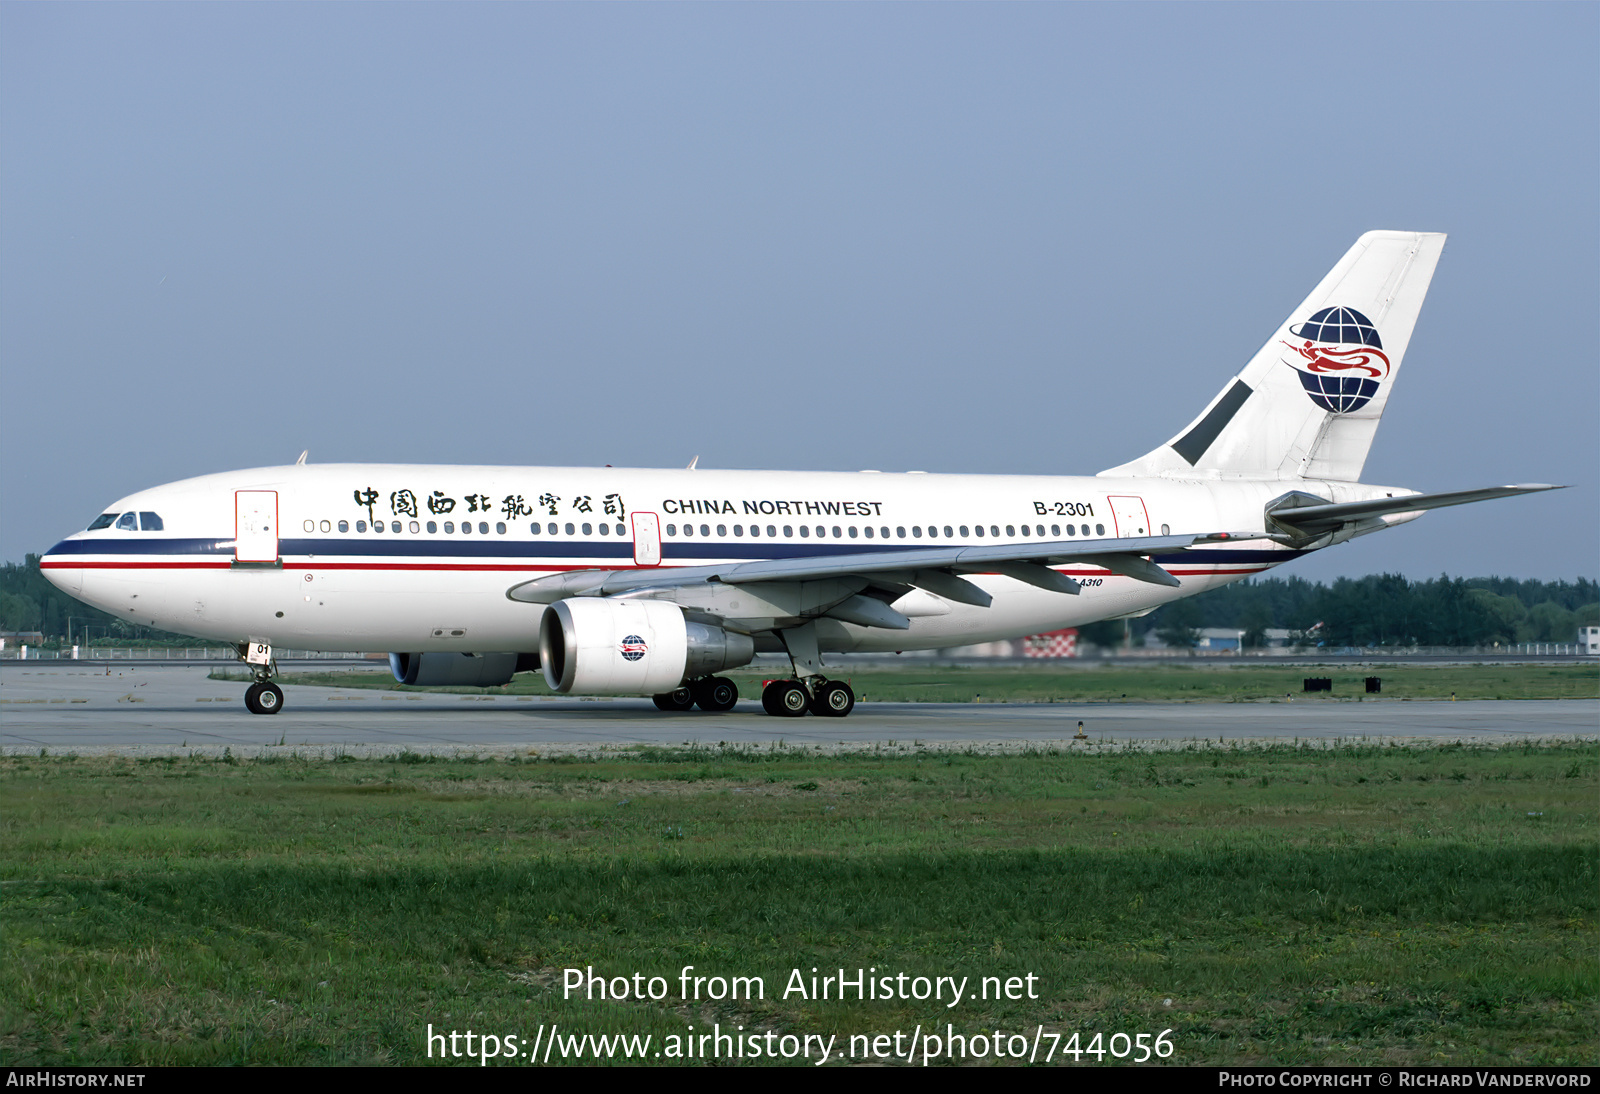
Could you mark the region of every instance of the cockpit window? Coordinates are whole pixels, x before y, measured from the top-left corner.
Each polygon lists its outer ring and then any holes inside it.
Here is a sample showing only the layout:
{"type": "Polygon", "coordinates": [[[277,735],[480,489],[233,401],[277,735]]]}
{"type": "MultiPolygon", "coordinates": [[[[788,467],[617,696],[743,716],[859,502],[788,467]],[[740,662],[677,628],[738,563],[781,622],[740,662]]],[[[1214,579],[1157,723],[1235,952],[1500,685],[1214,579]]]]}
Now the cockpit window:
{"type": "Polygon", "coordinates": [[[153,512],[143,511],[139,513],[141,530],[146,531],[157,531],[164,530],[163,522],[159,515],[153,512]]]}
{"type": "Polygon", "coordinates": [[[110,526],[118,517],[119,513],[105,513],[96,518],[87,529],[89,531],[94,531],[103,529],[110,526]]]}
{"type": "Polygon", "coordinates": [[[123,530],[138,531],[137,512],[127,512],[122,515],[115,525],[116,530],[123,530]]]}

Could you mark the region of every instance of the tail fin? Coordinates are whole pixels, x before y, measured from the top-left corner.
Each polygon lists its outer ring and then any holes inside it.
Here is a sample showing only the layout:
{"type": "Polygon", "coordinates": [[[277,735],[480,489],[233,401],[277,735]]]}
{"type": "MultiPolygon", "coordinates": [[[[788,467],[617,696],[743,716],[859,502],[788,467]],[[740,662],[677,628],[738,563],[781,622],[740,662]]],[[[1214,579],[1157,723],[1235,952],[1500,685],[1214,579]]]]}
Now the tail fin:
{"type": "Polygon", "coordinates": [[[1165,445],[1132,462],[1101,472],[1101,476],[1185,475],[1358,480],[1445,241],[1445,234],[1376,231],[1365,233],[1265,345],[1194,421],[1165,445]]]}

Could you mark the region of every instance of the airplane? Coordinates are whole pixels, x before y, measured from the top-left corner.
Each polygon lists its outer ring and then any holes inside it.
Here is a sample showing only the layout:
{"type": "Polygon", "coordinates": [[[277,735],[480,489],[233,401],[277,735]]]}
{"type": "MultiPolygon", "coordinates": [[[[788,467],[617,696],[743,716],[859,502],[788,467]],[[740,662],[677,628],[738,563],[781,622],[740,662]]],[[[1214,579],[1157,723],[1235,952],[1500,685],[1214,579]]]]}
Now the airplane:
{"type": "Polygon", "coordinates": [[[42,572],[65,592],[130,622],[233,644],[255,675],[244,704],[255,715],[283,709],[273,648],[388,650],[395,680],[407,685],[504,685],[518,672],[539,671],[558,694],[650,696],[662,711],[731,711],[739,695],[723,673],[766,653],[787,654],[793,675],[765,685],[761,705],[772,716],[848,716],[856,702],[848,683],[827,677],[824,655],[963,646],[1140,614],[1411,519],[1430,509],[1558,488],[1532,483],[1431,494],[1359,481],[1446,237],[1439,233],[1376,231],[1364,234],[1263,346],[1182,431],[1142,457],[1087,477],[704,470],[305,463],[201,476],[125,496],[41,558],[42,572]]]}

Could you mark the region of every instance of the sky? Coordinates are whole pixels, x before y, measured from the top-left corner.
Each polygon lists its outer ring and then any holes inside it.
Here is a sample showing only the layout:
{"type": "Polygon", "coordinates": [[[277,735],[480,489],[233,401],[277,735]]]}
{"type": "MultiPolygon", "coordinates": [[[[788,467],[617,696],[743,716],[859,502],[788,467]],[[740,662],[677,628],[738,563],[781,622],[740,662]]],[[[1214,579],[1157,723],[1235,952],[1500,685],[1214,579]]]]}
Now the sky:
{"type": "Polygon", "coordinates": [[[1379,572],[1569,578],[1600,572],[1600,4],[45,4],[0,2],[0,410],[8,468],[0,482],[0,561],[44,550],[130,491],[217,470],[310,461],[671,466],[1049,474],[1091,474],[1155,448],[1195,417],[1362,232],[1377,227],[1451,234],[1363,479],[1433,492],[1524,481],[1572,484],[1569,490],[1442,511],[1278,570],[1317,580],[1379,572]]]}

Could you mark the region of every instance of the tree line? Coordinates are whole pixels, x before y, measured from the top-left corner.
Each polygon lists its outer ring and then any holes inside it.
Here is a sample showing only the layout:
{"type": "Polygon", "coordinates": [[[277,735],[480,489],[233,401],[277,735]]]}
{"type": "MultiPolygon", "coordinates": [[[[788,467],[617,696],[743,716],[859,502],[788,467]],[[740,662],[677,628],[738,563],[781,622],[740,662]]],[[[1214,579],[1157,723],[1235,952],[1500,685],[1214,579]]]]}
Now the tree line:
{"type": "MultiPolygon", "coordinates": [[[[1546,581],[1493,577],[1463,578],[1446,575],[1417,582],[1397,574],[1377,574],[1325,584],[1292,577],[1250,579],[1170,604],[1132,624],[1135,637],[1153,632],[1171,645],[1194,645],[1199,627],[1240,629],[1247,647],[1264,645],[1268,628],[1287,629],[1306,645],[1379,647],[1430,646],[1486,646],[1533,642],[1574,642],[1579,626],[1600,624],[1600,586],[1593,579],[1546,581]]],[[[1113,644],[1122,638],[1119,630],[1109,633],[1113,644]]],[[[1098,631],[1084,637],[1102,644],[1098,631]]]]}
{"type": "MultiPolygon", "coordinates": [[[[1290,629],[1313,646],[1473,646],[1530,642],[1574,642],[1578,626],[1600,624],[1600,586],[1592,579],[1545,581],[1494,577],[1411,580],[1394,573],[1339,579],[1328,585],[1293,577],[1250,579],[1173,603],[1125,626],[1137,643],[1152,631],[1173,645],[1194,645],[1201,627],[1242,629],[1247,647],[1264,645],[1268,628],[1290,629]]],[[[189,641],[182,636],[130,624],[63,593],[42,576],[37,555],[28,555],[25,563],[0,565],[0,631],[43,632],[47,642],[66,642],[69,632],[79,643],[86,627],[95,641],[189,641]]],[[[1124,641],[1125,623],[1109,621],[1079,628],[1084,640],[1111,647],[1124,641]]]]}

